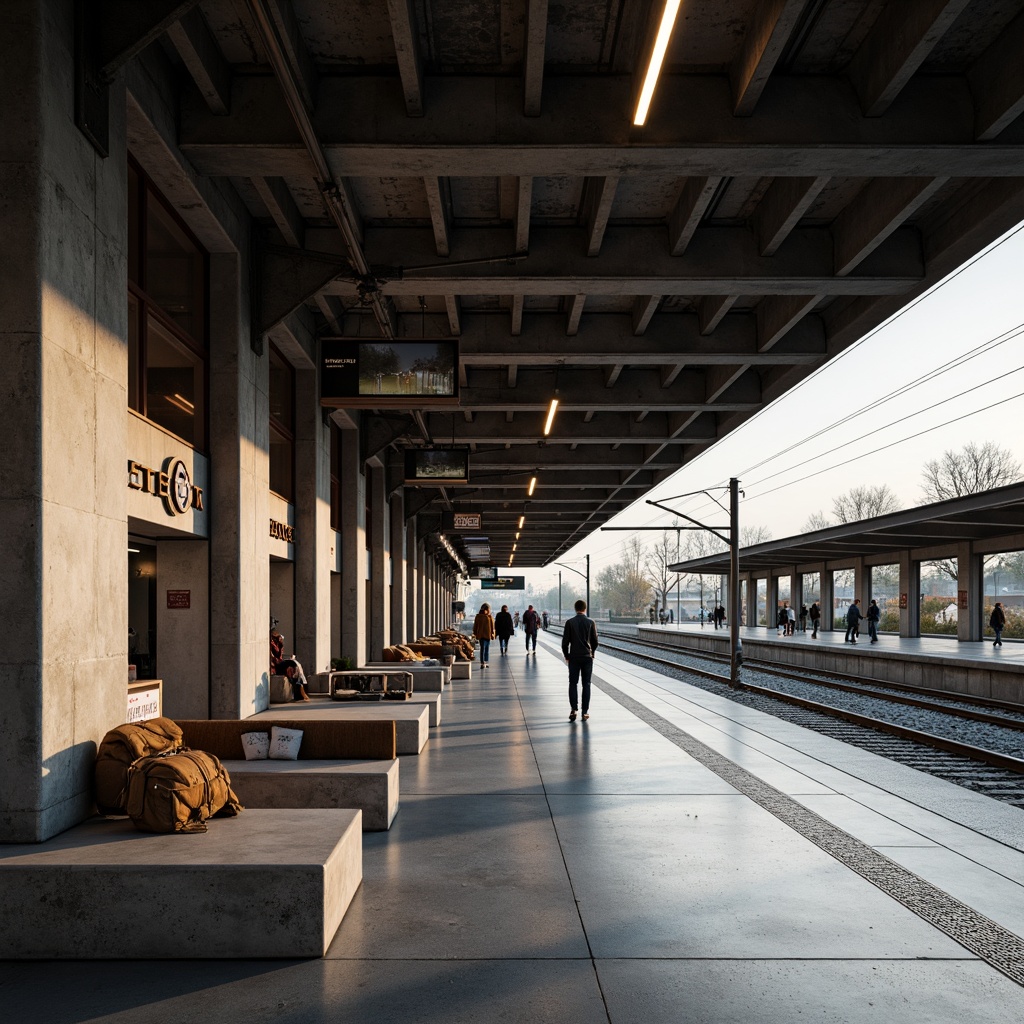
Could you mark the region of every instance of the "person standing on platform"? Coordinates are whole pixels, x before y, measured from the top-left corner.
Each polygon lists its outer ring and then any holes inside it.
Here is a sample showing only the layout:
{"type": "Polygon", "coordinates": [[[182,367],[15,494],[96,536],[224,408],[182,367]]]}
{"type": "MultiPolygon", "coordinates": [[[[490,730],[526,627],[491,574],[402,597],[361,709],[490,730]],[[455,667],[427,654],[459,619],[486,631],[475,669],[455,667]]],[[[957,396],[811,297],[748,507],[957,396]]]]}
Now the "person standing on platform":
{"type": "Polygon", "coordinates": [[[489,648],[490,642],[496,636],[494,619],[491,614],[489,604],[484,602],[475,618],[473,629],[473,634],[480,644],[481,668],[487,667],[489,660],[489,648]]]}
{"type": "Polygon", "coordinates": [[[513,617],[514,627],[518,628],[520,624],[520,614],[518,610],[516,610],[513,617]]]}
{"type": "Polygon", "coordinates": [[[859,623],[863,616],[859,606],[860,604],[860,599],[855,599],[851,605],[847,613],[847,628],[844,642],[857,643],[857,635],[859,631],[859,623]]]}
{"type": "Polygon", "coordinates": [[[777,615],[777,635],[786,635],[788,632],[788,604],[784,603],[779,607],[777,615]]]}
{"type": "Polygon", "coordinates": [[[788,620],[786,629],[787,635],[791,636],[795,635],[796,619],[797,618],[795,609],[790,605],[787,609],[788,620]]]}
{"type": "Polygon", "coordinates": [[[584,600],[576,600],[574,607],[577,614],[565,623],[562,641],[562,652],[569,669],[569,694],[570,710],[569,721],[575,721],[579,708],[577,696],[578,684],[582,678],[582,720],[588,720],[591,695],[591,684],[594,656],[598,647],[598,636],[595,623],[586,615],[587,605],[584,600]]]}
{"type": "Polygon", "coordinates": [[[542,614],[542,625],[545,632],[549,626],[549,614],[546,610],[542,614]]]}
{"type": "Polygon", "coordinates": [[[871,599],[867,613],[868,633],[872,644],[878,642],[878,636],[877,629],[880,619],[881,614],[880,609],[875,599],[871,599]]]}
{"type": "Polygon", "coordinates": [[[507,605],[503,605],[500,612],[495,616],[494,623],[496,635],[499,640],[500,654],[504,656],[507,655],[508,645],[510,637],[514,634],[514,625],[512,616],[508,611],[507,605]]]}
{"type": "Polygon", "coordinates": [[[813,602],[808,614],[812,625],[812,639],[818,639],[818,630],[821,617],[821,609],[817,602],[813,602]]]}
{"type": "Polygon", "coordinates": [[[540,623],[540,617],[531,604],[523,615],[522,622],[526,639],[526,650],[528,655],[530,653],[531,639],[532,639],[533,650],[534,656],[536,653],[536,644],[538,631],[540,623]]]}
{"type": "Polygon", "coordinates": [[[995,634],[995,638],[993,646],[1002,646],[1001,634],[1005,626],[1005,614],[1001,602],[996,602],[990,618],[990,625],[995,634]]]}
{"type": "Polygon", "coordinates": [[[806,632],[808,613],[807,605],[802,602],[799,613],[799,627],[801,632],[806,632]]]}

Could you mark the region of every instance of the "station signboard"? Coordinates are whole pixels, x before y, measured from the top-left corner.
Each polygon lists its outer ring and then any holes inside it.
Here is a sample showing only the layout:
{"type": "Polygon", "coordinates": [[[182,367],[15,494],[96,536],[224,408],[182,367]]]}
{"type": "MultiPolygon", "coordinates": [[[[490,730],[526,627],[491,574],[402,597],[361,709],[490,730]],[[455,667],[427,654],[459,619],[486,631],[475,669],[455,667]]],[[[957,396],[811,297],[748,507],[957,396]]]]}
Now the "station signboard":
{"type": "Polygon", "coordinates": [[[486,590],[525,590],[525,576],[511,576],[499,577],[497,576],[492,579],[481,579],[481,589],[486,590]]]}
{"type": "Polygon", "coordinates": [[[483,529],[482,512],[476,512],[444,511],[442,515],[442,529],[447,532],[478,531],[483,529]]]}
{"type": "Polygon", "coordinates": [[[494,580],[497,576],[497,569],[493,566],[478,565],[471,568],[470,573],[470,578],[482,580],[494,580]]]}

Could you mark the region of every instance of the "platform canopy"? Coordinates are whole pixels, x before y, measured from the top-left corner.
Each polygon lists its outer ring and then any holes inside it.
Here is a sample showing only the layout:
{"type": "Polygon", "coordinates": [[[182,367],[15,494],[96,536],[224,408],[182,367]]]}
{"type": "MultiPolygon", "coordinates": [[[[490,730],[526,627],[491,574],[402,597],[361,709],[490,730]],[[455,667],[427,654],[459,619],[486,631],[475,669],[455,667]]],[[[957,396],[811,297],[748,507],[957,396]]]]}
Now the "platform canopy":
{"type": "Polygon", "coordinates": [[[526,515],[513,566],[545,565],[1024,218],[1024,3],[1019,0],[723,0],[683,3],[646,125],[634,126],[634,107],[663,5],[645,0],[391,0],[371,4],[354,0],[139,0],[154,24],[176,17],[155,43],[179,70],[178,146],[193,170],[237,192],[258,224],[255,300],[258,331],[349,338],[459,338],[460,395],[447,406],[362,410],[366,452],[391,467],[391,486],[402,486],[402,448],[435,444],[471,447],[469,483],[409,492],[405,508],[435,529],[443,509],[482,511],[493,563],[507,566],[519,518],[526,515]],[[549,436],[542,429],[553,397],[559,404],[549,436]]]}
{"type": "MultiPolygon", "coordinates": [[[[784,567],[817,564],[898,553],[907,550],[947,549],[954,552],[960,542],[986,543],[1004,541],[1012,549],[1024,547],[1024,482],[970,496],[951,499],[881,516],[751,546],[740,550],[740,573],[765,572],[784,567]]],[[[727,574],[729,570],[729,553],[720,553],[669,565],[670,572],[727,574]]]]}

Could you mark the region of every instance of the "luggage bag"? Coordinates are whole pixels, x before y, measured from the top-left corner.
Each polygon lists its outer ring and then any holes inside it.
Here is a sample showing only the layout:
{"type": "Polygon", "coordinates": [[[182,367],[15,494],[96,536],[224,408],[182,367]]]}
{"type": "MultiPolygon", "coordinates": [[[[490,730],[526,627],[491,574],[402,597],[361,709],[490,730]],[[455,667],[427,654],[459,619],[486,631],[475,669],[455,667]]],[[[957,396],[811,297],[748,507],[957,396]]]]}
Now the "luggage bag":
{"type": "Polygon", "coordinates": [[[159,717],[137,724],[124,724],[108,732],[101,741],[95,765],[95,798],[99,813],[106,815],[125,815],[126,809],[130,767],[138,758],[174,751],[181,746],[183,737],[181,729],[169,718],[159,717]]]}
{"type": "Polygon", "coordinates": [[[141,831],[161,833],[207,832],[206,819],[215,816],[236,816],[243,808],[230,786],[230,777],[217,757],[202,751],[186,749],[173,753],[142,758],[131,766],[128,790],[127,813],[141,831]]]}

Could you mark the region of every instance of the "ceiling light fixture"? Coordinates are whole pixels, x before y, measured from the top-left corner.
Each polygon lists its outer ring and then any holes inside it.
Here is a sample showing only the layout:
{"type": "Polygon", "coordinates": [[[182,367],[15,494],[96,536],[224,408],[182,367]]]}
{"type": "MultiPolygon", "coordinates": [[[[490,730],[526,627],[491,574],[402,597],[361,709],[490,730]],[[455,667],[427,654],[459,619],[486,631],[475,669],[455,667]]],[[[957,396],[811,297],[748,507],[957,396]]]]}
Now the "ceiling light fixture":
{"type": "Polygon", "coordinates": [[[525,515],[521,515],[518,522],[518,529],[522,529],[525,519],[525,515]]]}
{"type": "Polygon", "coordinates": [[[175,406],[182,411],[190,415],[194,415],[195,407],[193,403],[183,396],[175,392],[173,395],[166,395],[164,396],[169,403],[175,406]]]}
{"type": "Polygon", "coordinates": [[[634,126],[644,126],[663,62],[675,23],[681,0],[666,0],[660,24],[633,121],[634,126]]]}
{"type": "Polygon", "coordinates": [[[520,536],[520,532],[517,531],[515,535],[515,539],[516,541],[518,540],[520,536]]]}
{"type": "Polygon", "coordinates": [[[512,547],[512,549],[513,553],[514,553],[517,547],[517,545],[515,542],[512,547]]]}
{"type": "Polygon", "coordinates": [[[552,398],[543,432],[544,436],[548,436],[551,430],[554,418],[559,402],[558,398],[552,398]]]}
{"type": "Polygon", "coordinates": [[[536,476],[531,478],[528,490],[528,496],[532,496],[534,492],[536,486],[537,480],[536,476]]]}

